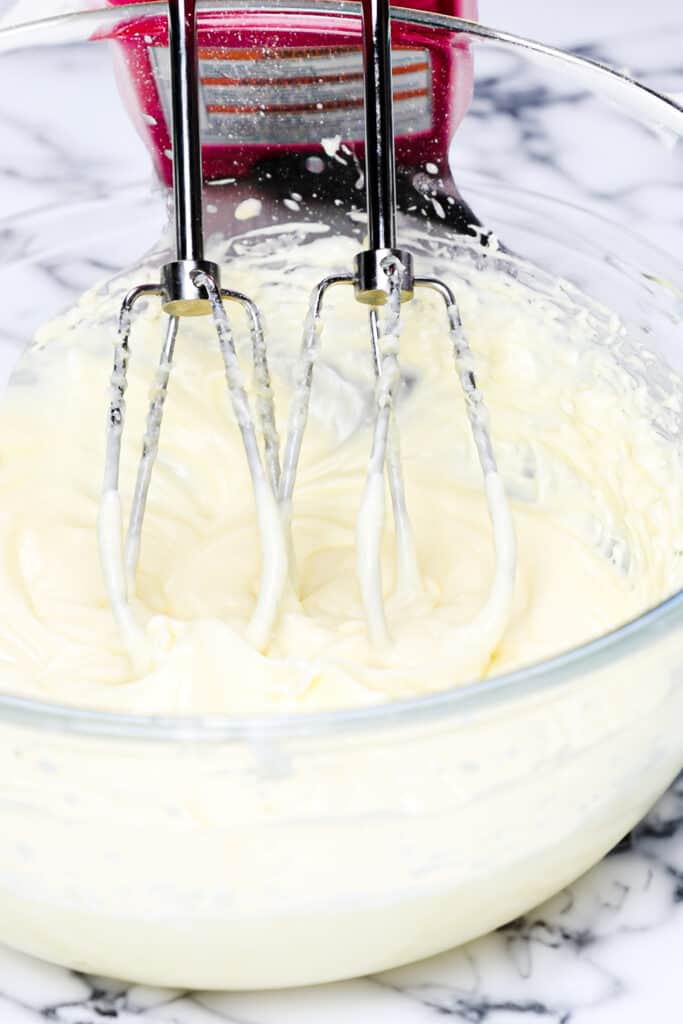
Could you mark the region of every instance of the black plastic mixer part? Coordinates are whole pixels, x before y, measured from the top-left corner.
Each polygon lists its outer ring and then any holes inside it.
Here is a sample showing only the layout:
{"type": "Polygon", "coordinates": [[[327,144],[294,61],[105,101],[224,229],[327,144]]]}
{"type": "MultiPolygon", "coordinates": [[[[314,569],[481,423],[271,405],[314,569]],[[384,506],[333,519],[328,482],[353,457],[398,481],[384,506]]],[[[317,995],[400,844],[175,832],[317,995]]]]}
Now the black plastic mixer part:
{"type": "MultiPolygon", "coordinates": [[[[280,201],[290,196],[292,192],[301,194],[304,214],[328,206],[332,221],[352,210],[365,211],[366,198],[359,167],[349,156],[343,164],[339,159],[322,155],[312,162],[310,157],[292,154],[261,160],[254,169],[253,175],[259,192],[272,201],[280,201]]],[[[400,214],[461,235],[479,238],[486,242],[481,222],[460,193],[454,181],[448,174],[432,176],[419,168],[398,167],[396,178],[396,197],[397,209],[400,214]]],[[[317,215],[320,220],[330,219],[317,215]]]]}

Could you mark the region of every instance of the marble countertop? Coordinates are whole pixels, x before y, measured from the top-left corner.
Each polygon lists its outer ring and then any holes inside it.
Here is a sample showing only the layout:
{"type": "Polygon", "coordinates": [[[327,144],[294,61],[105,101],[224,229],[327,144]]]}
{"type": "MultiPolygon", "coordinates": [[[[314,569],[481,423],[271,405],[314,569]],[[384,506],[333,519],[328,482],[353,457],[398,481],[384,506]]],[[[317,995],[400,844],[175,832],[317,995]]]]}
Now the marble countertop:
{"type": "MultiPolygon", "coordinates": [[[[311,989],[257,994],[193,994],[149,989],[103,979],[83,977],[0,947],[0,1024],[36,1024],[46,1020],[62,1024],[153,1024],[416,1024],[448,1018],[466,1024],[651,1024],[683,1022],[679,956],[683,945],[683,776],[630,836],[597,867],[546,904],[491,935],[439,957],[375,977],[311,989]]],[[[678,0],[651,0],[647,3],[584,0],[480,0],[483,21],[596,56],[618,67],[627,66],[654,87],[683,97],[683,11],[678,0]]],[[[120,167],[94,150],[80,160],[80,178],[61,174],[61,163],[53,176],[26,173],[12,145],[0,154],[0,215],[53,200],[56,179],[71,180],[73,189],[97,193],[109,173],[133,182],[148,172],[143,167],[120,167]]],[[[17,142],[45,148],[51,163],[69,161],[68,141],[53,139],[48,127],[16,123],[17,142]]],[[[678,183],[667,183],[661,223],[683,227],[683,174],[678,183]]],[[[60,96],[83,84],[68,60],[64,60],[60,96]]],[[[0,117],[5,132],[9,108],[0,97],[0,117]]],[[[7,0],[0,0],[0,16],[11,7],[7,0]]]]}

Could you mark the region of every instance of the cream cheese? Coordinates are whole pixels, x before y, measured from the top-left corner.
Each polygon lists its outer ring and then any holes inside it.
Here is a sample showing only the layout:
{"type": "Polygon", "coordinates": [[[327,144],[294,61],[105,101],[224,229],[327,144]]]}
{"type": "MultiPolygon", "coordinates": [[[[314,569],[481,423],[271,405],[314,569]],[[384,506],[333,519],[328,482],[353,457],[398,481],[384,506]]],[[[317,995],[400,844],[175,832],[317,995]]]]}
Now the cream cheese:
{"type": "MultiPolygon", "coordinates": [[[[6,691],[88,706],[144,712],[255,712],[328,709],[370,704],[447,688],[548,657],[615,627],[670,592],[680,580],[681,471],[678,444],[656,424],[646,378],[623,363],[622,325],[566,289],[536,293],[496,267],[482,269],[464,253],[459,261],[424,261],[420,271],[444,275],[457,294],[481,387],[491,413],[494,447],[513,508],[519,566],[510,603],[504,582],[516,555],[512,529],[493,531],[486,506],[505,499],[497,477],[482,479],[455,371],[443,303],[426,292],[402,309],[401,360],[403,379],[397,403],[407,498],[421,583],[409,593],[394,580],[394,537],[388,521],[381,553],[390,645],[379,652],[368,641],[355,564],[356,527],[370,450],[374,379],[366,310],[354,303],[350,289],[335,289],[327,304],[312,405],[291,513],[296,576],[266,649],[248,633],[261,578],[259,530],[249,475],[224,381],[218,342],[209,318],[181,323],[142,542],[133,620],[122,623],[149,658],[129,665],[107,597],[96,550],[107,388],[119,298],[139,272],[86,295],[75,309],[45,327],[24,358],[0,407],[2,507],[0,511],[0,650],[6,691]],[[505,570],[495,582],[494,546],[505,570]]],[[[280,423],[285,422],[310,287],[326,273],[346,269],[357,246],[353,240],[315,237],[285,251],[270,234],[229,267],[230,285],[252,295],[264,315],[280,423]]],[[[158,303],[152,299],[135,318],[122,460],[123,508],[128,512],[163,328],[158,303]]],[[[244,372],[249,360],[248,326],[230,309],[244,372]]],[[[108,497],[100,514],[115,521],[120,513],[108,497]]],[[[667,407],[675,420],[680,397],[674,386],[667,407]]],[[[364,501],[381,510],[384,485],[364,501]]]]}

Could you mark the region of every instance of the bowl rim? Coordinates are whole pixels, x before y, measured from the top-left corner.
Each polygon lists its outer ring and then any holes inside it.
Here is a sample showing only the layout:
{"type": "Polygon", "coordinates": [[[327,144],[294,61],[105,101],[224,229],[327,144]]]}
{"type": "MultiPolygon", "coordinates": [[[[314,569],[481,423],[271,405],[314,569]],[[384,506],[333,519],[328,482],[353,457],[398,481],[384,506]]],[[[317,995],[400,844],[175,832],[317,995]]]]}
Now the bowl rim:
{"type": "MultiPolygon", "coordinates": [[[[585,667],[593,671],[634,655],[657,637],[669,635],[683,618],[683,588],[630,621],[594,639],[546,659],[484,680],[476,680],[435,693],[367,706],[322,712],[267,713],[243,715],[148,715],[97,710],[31,699],[0,692],[0,719],[18,726],[121,740],[229,742],[345,734],[395,726],[412,727],[455,716],[469,716],[495,703],[557,687],[571,680],[585,667]]],[[[460,18],[400,7],[392,11],[392,17],[405,23],[460,33],[538,55],[570,68],[588,71],[630,93],[646,98],[651,109],[658,109],[683,137],[683,106],[608,64],[460,18]]],[[[101,23],[102,17],[114,23],[127,16],[138,18],[164,10],[166,0],[145,0],[147,2],[84,10],[0,27],[0,43],[16,40],[21,46],[22,35],[66,24],[101,23]]],[[[281,11],[359,16],[359,4],[353,0],[230,0],[230,9],[281,11]]],[[[223,7],[221,0],[199,0],[199,10],[223,7]]]]}

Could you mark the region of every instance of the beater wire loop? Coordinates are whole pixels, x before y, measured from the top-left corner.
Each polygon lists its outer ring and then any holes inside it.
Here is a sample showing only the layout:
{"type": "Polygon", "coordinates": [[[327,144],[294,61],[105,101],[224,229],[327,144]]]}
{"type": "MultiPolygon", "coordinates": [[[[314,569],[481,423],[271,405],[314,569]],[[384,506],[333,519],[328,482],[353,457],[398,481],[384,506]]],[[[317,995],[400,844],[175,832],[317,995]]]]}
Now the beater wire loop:
{"type": "Polygon", "coordinates": [[[324,299],[330,288],[340,285],[353,285],[353,278],[351,274],[329,276],[321,281],[312,292],[305,324],[301,352],[295,369],[294,392],[290,407],[279,494],[285,520],[289,517],[293,492],[309,410],[315,365],[320,351],[322,336],[322,311],[324,299]]]}
{"type": "Polygon", "coordinates": [[[220,294],[222,299],[240,304],[244,309],[248,317],[252,347],[253,368],[257,410],[261,427],[267,472],[274,494],[278,495],[280,484],[280,441],[276,423],[275,408],[264,333],[259,311],[254,302],[241,292],[222,288],[220,294]]]}
{"type": "MultiPolygon", "coordinates": [[[[370,639],[374,647],[381,649],[389,645],[390,637],[384,606],[382,568],[382,541],[384,529],[385,499],[385,469],[389,436],[394,415],[394,404],[400,381],[399,351],[400,335],[401,267],[396,259],[387,258],[384,268],[389,284],[389,293],[385,304],[380,310],[374,309],[370,312],[373,348],[380,371],[376,374],[375,410],[371,450],[363,495],[357,522],[357,571],[370,639]]],[[[402,485],[397,499],[405,510],[406,523],[411,535],[402,485]]]]}
{"type": "MultiPolygon", "coordinates": [[[[221,290],[211,276],[201,270],[194,275],[195,283],[207,293],[218,338],[233,411],[241,435],[252,484],[262,551],[261,583],[258,600],[249,626],[249,638],[260,651],[265,649],[275,624],[287,578],[287,549],[275,487],[279,477],[279,460],[275,478],[269,479],[261,458],[254,419],[251,410],[244,379],[237,355],[232,329],[222,299],[221,290]]],[[[256,372],[262,387],[266,381],[270,393],[270,381],[265,353],[265,345],[252,334],[255,356],[256,372]],[[263,360],[259,363],[256,359],[256,351],[263,360]]],[[[264,401],[266,424],[264,429],[266,454],[277,438],[272,402],[261,394],[260,398],[264,401]]],[[[251,307],[251,303],[239,293],[228,293],[228,298],[251,307]]]]}
{"type": "MultiPolygon", "coordinates": [[[[387,441],[386,458],[386,470],[392,504],[392,508],[396,538],[397,578],[396,592],[400,600],[404,601],[419,596],[424,592],[418,564],[414,535],[408,513],[401,456],[400,435],[395,405],[393,401],[387,441]]],[[[382,361],[380,349],[378,313],[377,309],[370,309],[369,317],[374,367],[377,382],[382,372],[382,361]]]]}
{"type": "Polygon", "coordinates": [[[146,427],[133,497],[125,545],[125,563],[129,594],[135,594],[135,579],[139,558],[142,528],[153,470],[157,455],[165,401],[166,399],[179,323],[178,317],[169,317],[166,334],[153,387],[152,397],[146,420],[146,427]]]}

